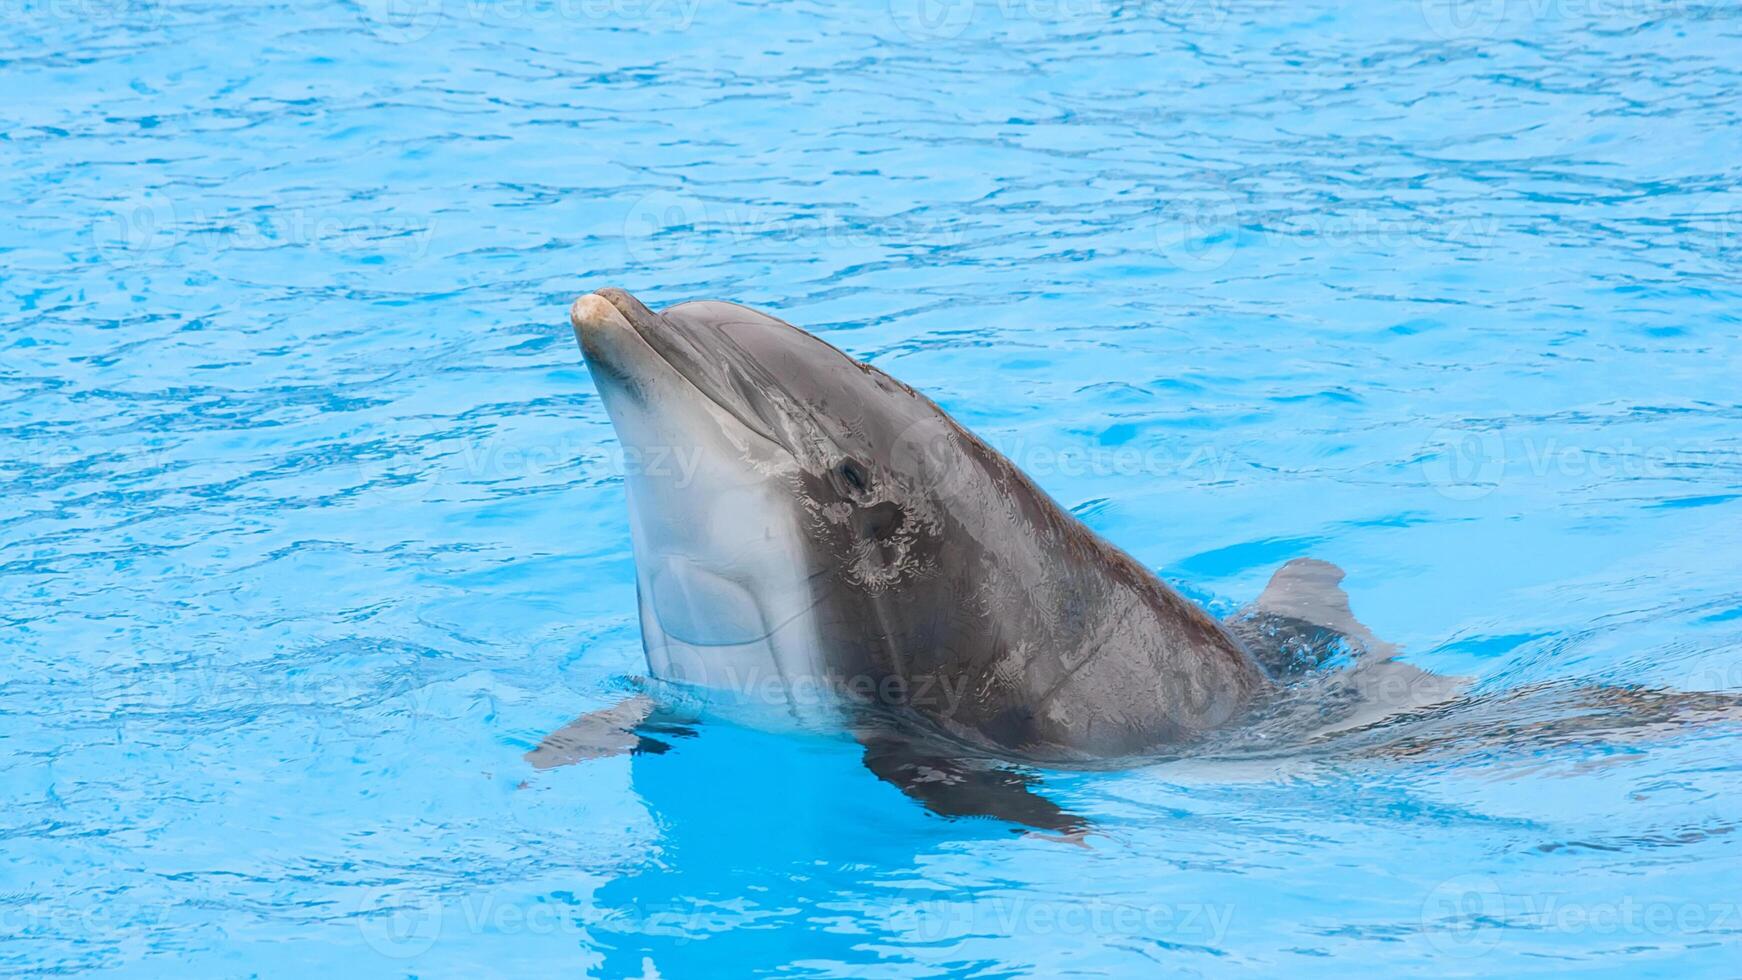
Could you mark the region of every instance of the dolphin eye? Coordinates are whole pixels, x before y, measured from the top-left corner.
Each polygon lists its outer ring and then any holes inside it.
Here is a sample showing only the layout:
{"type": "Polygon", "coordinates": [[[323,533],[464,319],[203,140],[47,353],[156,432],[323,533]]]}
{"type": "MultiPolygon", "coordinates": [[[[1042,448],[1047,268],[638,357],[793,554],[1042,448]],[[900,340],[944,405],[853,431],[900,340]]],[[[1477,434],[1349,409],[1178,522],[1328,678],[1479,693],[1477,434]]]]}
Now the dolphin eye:
{"type": "Polygon", "coordinates": [[[870,479],[863,467],[856,461],[851,459],[845,459],[836,467],[836,471],[844,483],[858,493],[865,493],[869,489],[870,479]]]}

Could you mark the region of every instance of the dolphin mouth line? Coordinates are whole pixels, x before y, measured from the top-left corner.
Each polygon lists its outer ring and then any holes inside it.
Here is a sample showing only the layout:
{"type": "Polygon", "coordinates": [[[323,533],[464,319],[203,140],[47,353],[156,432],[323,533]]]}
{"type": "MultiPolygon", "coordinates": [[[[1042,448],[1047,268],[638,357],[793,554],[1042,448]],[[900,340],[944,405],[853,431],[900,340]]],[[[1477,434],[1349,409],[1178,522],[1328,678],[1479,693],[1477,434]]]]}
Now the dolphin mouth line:
{"type": "MultiPolygon", "coordinates": [[[[815,611],[829,596],[835,586],[826,578],[833,570],[824,568],[805,576],[804,583],[811,593],[810,601],[802,608],[793,611],[758,635],[727,642],[701,642],[673,633],[661,620],[661,628],[668,639],[675,639],[689,646],[701,648],[735,646],[769,642],[777,634],[798,622],[815,611]]],[[[781,675],[786,678],[785,667],[776,663],[781,675]]]]}
{"type": "Polygon", "coordinates": [[[613,312],[655,356],[705,399],[731,416],[752,432],[790,454],[792,450],[773,434],[763,422],[714,392],[684,367],[668,349],[672,341],[657,335],[658,327],[642,320],[659,317],[625,291],[615,288],[607,288],[579,297],[570,308],[571,324],[579,331],[584,331],[590,325],[597,327],[608,321],[613,312]],[[603,301],[612,313],[598,309],[596,301],[603,301]]]}

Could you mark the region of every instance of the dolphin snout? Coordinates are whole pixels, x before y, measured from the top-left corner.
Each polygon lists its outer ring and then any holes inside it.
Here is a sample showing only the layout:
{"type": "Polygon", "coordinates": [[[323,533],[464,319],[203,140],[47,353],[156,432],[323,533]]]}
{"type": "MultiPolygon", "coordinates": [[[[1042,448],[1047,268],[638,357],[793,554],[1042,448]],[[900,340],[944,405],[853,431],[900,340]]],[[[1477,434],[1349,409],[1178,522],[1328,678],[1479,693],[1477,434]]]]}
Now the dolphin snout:
{"type": "Polygon", "coordinates": [[[589,363],[595,367],[603,367],[620,374],[633,373],[630,366],[652,354],[627,314],[646,309],[620,289],[603,289],[577,298],[569,307],[569,317],[581,347],[589,363]],[[629,298],[631,303],[613,302],[614,295],[629,298]]]}
{"type": "Polygon", "coordinates": [[[605,287],[577,299],[570,307],[571,321],[578,331],[590,325],[619,325],[630,326],[643,331],[652,331],[666,325],[664,319],[649,309],[631,294],[619,287],[605,287]]]}
{"type": "Polygon", "coordinates": [[[629,329],[630,325],[620,312],[603,296],[598,293],[591,293],[575,299],[569,310],[571,324],[584,345],[587,332],[612,328],[629,329]]]}
{"type": "MultiPolygon", "coordinates": [[[[576,299],[570,308],[570,317],[591,370],[641,388],[653,379],[682,380],[682,389],[699,395],[736,418],[747,430],[777,445],[786,445],[775,434],[789,427],[778,422],[767,389],[777,389],[783,382],[744,342],[767,327],[751,318],[758,316],[738,306],[712,312],[714,317],[683,313],[686,303],[657,314],[621,288],[607,287],[576,299]]],[[[794,328],[779,325],[775,329],[776,349],[811,339],[794,328]]]]}

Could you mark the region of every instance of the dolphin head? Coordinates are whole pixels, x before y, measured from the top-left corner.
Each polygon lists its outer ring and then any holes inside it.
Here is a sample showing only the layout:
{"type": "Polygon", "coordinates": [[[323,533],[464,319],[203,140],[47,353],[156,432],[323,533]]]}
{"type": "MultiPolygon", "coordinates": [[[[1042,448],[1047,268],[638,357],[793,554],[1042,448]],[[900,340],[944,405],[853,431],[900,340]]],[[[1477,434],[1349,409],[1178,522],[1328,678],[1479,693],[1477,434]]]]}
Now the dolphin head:
{"type": "Polygon", "coordinates": [[[926,451],[960,431],[935,404],[894,379],[775,317],[727,302],[690,302],[655,313],[622,289],[609,288],[578,298],[569,312],[608,414],[623,445],[644,639],[652,673],[670,680],[791,705],[798,689],[838,681],[855,655],[841,648],[860,642],[877,605],[923,579],[938,559],[948,507],[943,495],[964,479],[958,455],[926,451]]]}
{"type": "Polygon", "coordinates": [[[1255,661],[1212,617],[1085,527],[999,454],[914,390],[782,320],[732,303],[693,301],[655,313],[620,289],[604,289],[575,301],[570,314],[606,407],[624,449],[642,628],[650,671],[717,710],[775,708],[804,726],[838,723],[844,694],[923,717],[951,736],[1037,759],[1105,758],[1196,738],[1238,714],[1263,680],[1255,661]]]}

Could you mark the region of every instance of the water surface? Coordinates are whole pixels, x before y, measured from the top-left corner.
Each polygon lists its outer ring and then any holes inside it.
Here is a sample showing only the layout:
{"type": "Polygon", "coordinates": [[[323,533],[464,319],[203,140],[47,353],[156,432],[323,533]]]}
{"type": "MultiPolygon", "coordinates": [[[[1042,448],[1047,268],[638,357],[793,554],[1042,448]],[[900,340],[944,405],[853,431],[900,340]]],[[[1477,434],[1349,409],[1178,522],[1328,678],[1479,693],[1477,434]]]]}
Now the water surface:
{"type": "Polygon", "coordinates": [[[1084,849],[929,815],[860,768],[854,745],[710,725],[666,754],[533,773],[520,757],[546,731],[611,700],[641,667],[619,450],[562,315],[577,292],[620,283],[654,304],[723,296],[774,310],[932,395],[1091,525],[1221,613],[1251,598],[1281,562],[1306,554],[1343,565],[1357,614],[1415,664],[1501,691],[1552,681],[1742,690],[1742,439],[1738,435],[1742,26],[1733,6],[1687,0],[1303,2],[753,3],[683,0],[206,3],[13,0],[0,51],[0,461],[0,961],[8,973],[369,976],[594,975],[1346,975],[1357,966],[1396,973],[1730,975],[1740,946],[1735,823],[1742,740],[1720,726],[1393,762],[1349,758],[1050,776],[1049,792],[1100,828],[1084,849]]]}

